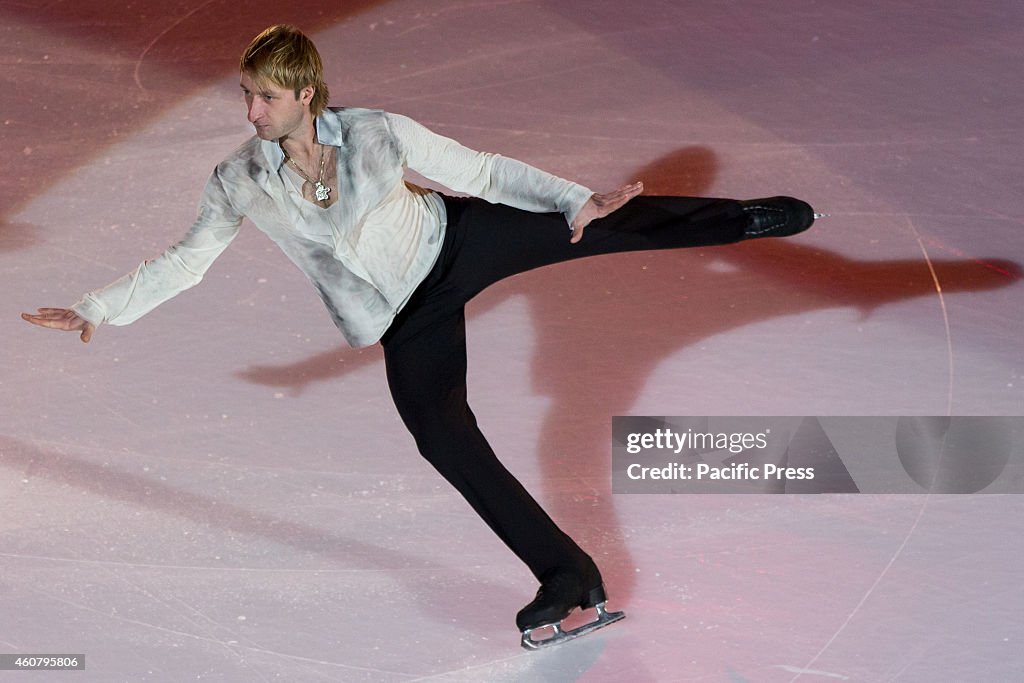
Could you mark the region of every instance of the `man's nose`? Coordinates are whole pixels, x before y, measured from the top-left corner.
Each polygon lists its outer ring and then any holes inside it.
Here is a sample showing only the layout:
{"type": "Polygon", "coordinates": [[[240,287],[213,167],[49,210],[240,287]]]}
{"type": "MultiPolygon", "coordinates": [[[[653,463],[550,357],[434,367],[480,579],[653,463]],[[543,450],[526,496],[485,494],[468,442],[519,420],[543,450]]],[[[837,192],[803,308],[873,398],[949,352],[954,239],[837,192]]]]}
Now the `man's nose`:
{"type": "Polygon", "coordinates": [[[255,98],[248,103],[248,121],[254,124],[262,112],[262,109],[259,105],[259,101],[255,98]]]}

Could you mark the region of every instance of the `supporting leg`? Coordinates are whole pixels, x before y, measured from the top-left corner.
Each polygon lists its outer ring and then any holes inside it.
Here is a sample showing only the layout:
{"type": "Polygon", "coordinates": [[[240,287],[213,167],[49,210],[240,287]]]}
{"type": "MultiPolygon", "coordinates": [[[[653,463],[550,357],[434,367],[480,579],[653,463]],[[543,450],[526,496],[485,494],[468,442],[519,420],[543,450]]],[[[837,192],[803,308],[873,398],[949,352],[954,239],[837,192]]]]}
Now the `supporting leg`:
{"type": "Polygon", "coordinates": [[[465,324],[462,307],[451,310],[443,296],[419,303],[414,313],[401,319],[385,339],[384,345],[387,376],[392,395],[401,418],[414,437],[420,452],[462,495],[478,514],[539,579],[556,568],[596,571],[592,561],[550,518],[519,482],[499,461],[480,430],[467,401],[465,324]]]}

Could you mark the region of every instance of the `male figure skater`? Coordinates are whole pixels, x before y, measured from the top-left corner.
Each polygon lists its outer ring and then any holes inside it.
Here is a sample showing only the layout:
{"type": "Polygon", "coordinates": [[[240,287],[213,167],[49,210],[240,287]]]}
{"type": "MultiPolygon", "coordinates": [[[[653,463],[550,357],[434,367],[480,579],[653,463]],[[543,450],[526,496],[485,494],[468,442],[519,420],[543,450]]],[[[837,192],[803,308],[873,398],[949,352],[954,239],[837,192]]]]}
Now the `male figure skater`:
{"type": "Polygon", "coordinates": [[[196,221],[183,240],[110,285],[90,293],[69,309],[45,308],[22,318],[41,326],[77,332],[86,343],[100,324],[126,325],[197,282],[237,234],[244,216],[270,237],[310,279],[338,328],[353,347],[382,343],[388,382],[397,409],[423,456],[446,478],[541,582],[535,598],[516,615],[525,648],[555,644],[621,618],[622,614],[604,612],[606,597],[600,573],[592,559],[558,527],[496,457],[478,427],[466,399],[465,303],[488,285],[519,272],[575,258],[615,252],[724,244],[755,237],[792,235],[808,228],[816,217],[806,202],[782,197],[744,202],[724,199],[640,196],[640,182],[601,195],[512,159],[470,150],[401,115],[366,109],[329,108],[320,57],[313,43],[295,27],[280,25],[266,29],[249,44],[240,61],[240,83],[256,134],[216,167],[203,192],[196,221]],[[403,182],[406,167],[472,198],[453,198],[403,182]],[[597,608],[598,619],[574,631],[561,631],[560,622],[576,608],[597,608]],[[555,635],[535,641],[531,631],[550,626],[555,635]]]}

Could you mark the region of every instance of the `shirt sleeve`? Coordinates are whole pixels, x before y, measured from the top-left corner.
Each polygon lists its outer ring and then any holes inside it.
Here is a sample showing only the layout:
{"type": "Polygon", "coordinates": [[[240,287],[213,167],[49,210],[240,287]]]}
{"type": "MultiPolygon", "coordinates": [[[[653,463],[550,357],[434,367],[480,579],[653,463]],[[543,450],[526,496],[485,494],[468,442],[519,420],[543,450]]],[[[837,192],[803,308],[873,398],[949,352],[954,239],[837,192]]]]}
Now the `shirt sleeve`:
{"type": "Polygon", "coordinates": [[[187,235],[156,258],[143,262],[135,270],[103,288],[87,293],[72,309],[77,315],[97,326],[103,324],[126,325],[136,320],[179,293],[199,283],[210,266],[237,235],[243,217],[233,209],[224,189],[219,174],[216,170],[208,181],[201,200],[197,218],[187,235]]]}
{"type": "Polygon", "coordinates": [[[437,134],[409,118],[398,114],[387,114],[388,123],[402,150],[408,167],[450,189],[480,197],[494,203],[500,203],[535,212],[562,212],[569,224],[593,193],[586,187],[542,171],[525,163],[496,154],[474,151],[449,138],[437,134]]]}

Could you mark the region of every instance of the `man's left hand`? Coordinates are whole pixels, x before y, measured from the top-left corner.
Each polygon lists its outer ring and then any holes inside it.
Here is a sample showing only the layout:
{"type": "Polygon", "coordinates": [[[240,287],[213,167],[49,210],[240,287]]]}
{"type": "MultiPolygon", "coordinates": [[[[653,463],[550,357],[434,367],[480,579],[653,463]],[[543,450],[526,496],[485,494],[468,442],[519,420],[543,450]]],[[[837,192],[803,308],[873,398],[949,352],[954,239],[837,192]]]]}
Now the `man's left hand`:
{"type": "Polygon", "coordinates": [[[591,221],[608,215],[642,192],[643,188],[642,182],[636,182],[608,193],[600,194],[593,194],[588,201],[577,214],[572,223],[572,230],[571,243],[578,243],[582,238],[584,229],[591,221]]]}

